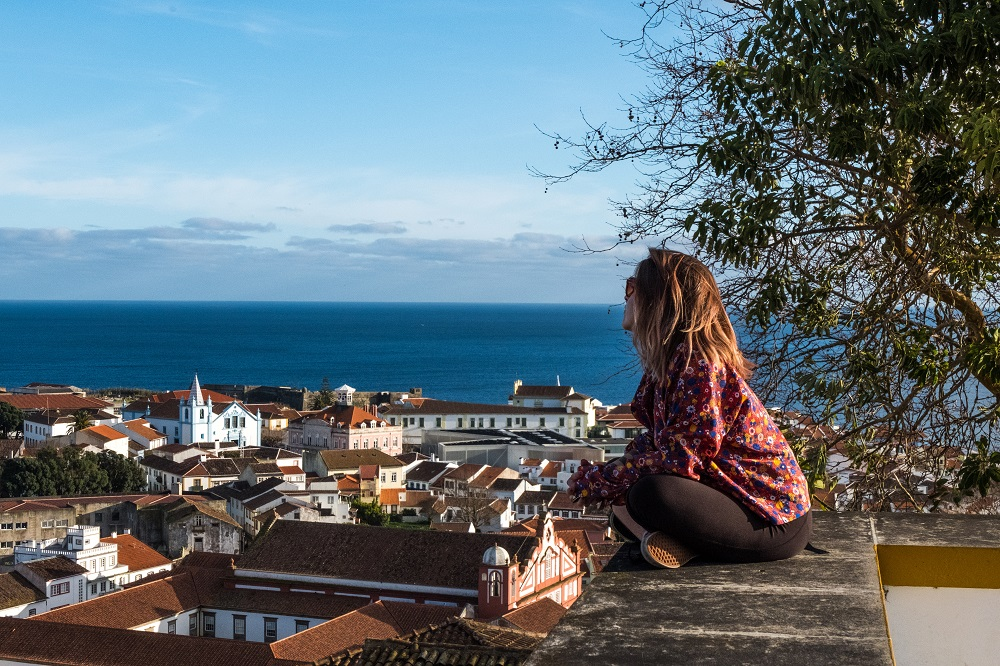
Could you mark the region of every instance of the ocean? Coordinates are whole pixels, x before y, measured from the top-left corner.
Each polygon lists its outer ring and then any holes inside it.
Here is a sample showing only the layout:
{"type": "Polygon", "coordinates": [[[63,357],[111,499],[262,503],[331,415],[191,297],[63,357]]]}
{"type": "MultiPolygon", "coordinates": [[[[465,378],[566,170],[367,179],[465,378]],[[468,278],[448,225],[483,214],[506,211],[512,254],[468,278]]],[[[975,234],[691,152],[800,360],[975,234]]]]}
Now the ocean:
{"type": "Polygon", "coordinates": [[[325,376],[334,388],[346,383],[358,390],[404,391],[421,386],[425,397],[487,403],[505,403],[517,378],[528,384],[566,384],[609,405],[630,401],[639,379],[628,336],[620,327],[622,308],[596,305],[244,302],[0,301],[0,386],[11,388],[34,381],[69,384],[91,389],[125,386],[160,390],[188,388],[196,370],[202,383],[292,386],[317,390],[325,376]]]}

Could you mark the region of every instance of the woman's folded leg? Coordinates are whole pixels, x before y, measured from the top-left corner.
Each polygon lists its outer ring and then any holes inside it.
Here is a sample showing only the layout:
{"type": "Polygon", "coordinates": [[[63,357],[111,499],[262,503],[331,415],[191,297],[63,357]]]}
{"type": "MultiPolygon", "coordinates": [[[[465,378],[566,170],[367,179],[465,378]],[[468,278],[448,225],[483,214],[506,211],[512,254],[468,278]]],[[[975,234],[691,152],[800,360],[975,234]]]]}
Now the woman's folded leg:
{"type": "Polygon", "coordinates": [[[811,536],[812,519],[811,512],[784,525],[774,525],[728,495],[699,481],[668,474],[657,474],[641,478],[628,492],[626,504],[630,515],[647,530],[664,532],[680,541],[707,558],[735,562],[771,561],[792,557],[803,549],[811,536]]]}

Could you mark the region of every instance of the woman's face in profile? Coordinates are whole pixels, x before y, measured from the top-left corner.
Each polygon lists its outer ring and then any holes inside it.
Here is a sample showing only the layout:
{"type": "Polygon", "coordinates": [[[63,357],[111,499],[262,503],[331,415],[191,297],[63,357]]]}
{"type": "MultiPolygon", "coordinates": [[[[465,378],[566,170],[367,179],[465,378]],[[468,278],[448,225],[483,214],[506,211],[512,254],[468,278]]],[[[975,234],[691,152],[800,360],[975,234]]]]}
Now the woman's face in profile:
{"type": "Polygon", "coordinates": [[[622,328],[629,331],[633,330],[635,323],[635,299],[634,295],[635,287],[635,278],[631,277],[626,280],[625,289],[625,306],[622,324],[622,328]]]}

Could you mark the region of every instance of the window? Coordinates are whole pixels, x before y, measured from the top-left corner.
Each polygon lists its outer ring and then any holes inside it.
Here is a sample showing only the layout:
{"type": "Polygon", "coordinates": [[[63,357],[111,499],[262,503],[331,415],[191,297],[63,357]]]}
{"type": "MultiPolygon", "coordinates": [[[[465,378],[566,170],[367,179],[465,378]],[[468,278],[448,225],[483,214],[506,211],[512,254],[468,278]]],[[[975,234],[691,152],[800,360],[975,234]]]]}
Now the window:
{"type": "Polygon", "coordinates": [[[390,417],[390,424],[394,426],[395,424],[396,426],[396,418],[394,417],[390,417]]]}
{"type": "Polygon", "coordinates": [[[112,512],[111,519],[113,521],[119,521],[120,519],[120,512],[116,510],[112,512]]]}
{"type": "Polygon", "coordinates": [[[479,426],[480,428],[484,427],[484,420],[481,416],[479,419],[479,426]]]}
{"type": "Polygon", "coordinates": [[[101,512],[97,512],[94,519],[96,524],[97,523],[102,523],[103,521],[103,513],[101,512]]]}
{"type": "Polygon", "coordinates": [[[101,566],[101,570],[104,570],[106,567],[106,558],[102,557],[100,560],[101,566]]]}
{"type": "Polygon", "coordinates": [[[105,581],[101,581],[100,586],[101,593],[107,591],[107,582],[105,581]]]}
{"type": "Polygon", "coordinates": [[[167,634],[176,634],[176,620],[169,620],[167,626],[167,634]]]}
{"type": "Polygon", "coordinates": [[[203,613],[202,631],[202,635],[208,637],[215,637],[215,613],[209,612],[203,613]]]}
{"type": "Polygon", "coordinates": [[[68,593],[70,590],[70,584],[67,580],[67,582],[53,584],[51,587],[51,596],[54,596],[68,593]]]}
{"type": "Polygon", "coordinates": [[[97,584],[93,582],[90,586],[90,590],[91,594],[96,594],[97,592],[97,584]]]}
{"type": "MultiPolygon", "coordinates": [[[[199,418],[202,419],[204,418],[205,413],[204,409],[200,409],[199,412],[199,418]]],[[[213,627],[214,625],[214,615],[213,617],[213,627]]]]}
{"type": "Polygon", "coordinates": [[[299,632],[307,630],[309,627],[309,620],[295,620],[295,633],[299,633],[299,632]]]}
{"type": "Polygon", "coordinates": [[[463,426],[463,418],[461,417],[457,417],[457,426],[458,428],[462,428],[463,426]]]}
{"type": "Polygon", "coordinates": [[[494,428],[495,426],[495,421],[496,421],[495,417],[491,417],[489,420],[489,424],[490,428],[494,428]]]}
{"type": "Polygon", "coordinates": [[[424,427],[425,423],[425,421],[424,417],[420,417],[418,421],[421,428],[424,427]]]}
{"type": "Polygon", "coordinates": [[[545,425],[545,417],[540,417],[539,420],[539,427],[544,427],[545,425]]]}
{"type": "Polygon", "coordinates": [[[15,525],[15,529],[20,530],[24,530],[28,528],[28,523],[26,522],[16,522],[15,525]]]}
{"type": "Polygon", "coordinates": [[[224,421],[224,427],[227,429],[231,428],[231,422],[230,418],[225,418],[224,421]]]}
{"type": "Polygon", "coordinates": [[[246,615],[233,615],[233,640],[246,640],[246,615]]]}
{"type": "Polygon", "coordinates": [[[559,420],[559,425],[561,426],[565,426],[565,417],[560,417],[559,420]]]}
{"type": "Polygon", "coordinates": [[[197,613],[192,613],[189,617],[189,636],[196,636],[198,632],[198,622],[197,613]]]}
{"type": "Polygon", "coordinates": [[[36,615],[36,609],[34,608],[32,608],[28,610],[28,617],[31,617],[36,615]]]}
{"type": "Polygon", "coordinates": [[[581,421],[580,417],[576,417],[575,420],[575,426],[579,426],[581,425],[581,421]]]}
{"type": "Polygon", "coordinates": [[[436,427],[440,428],[442,425],[442,421],[441,417],[436,417],[435,422],[436,427]]]}
{"type": "Polygon", "coordinates": [[[68,520],[66,519],[57,519],[55,522],[55,526],[56,528],[63,527],[67,527],[68,525],[68,520]]]}
{"type": "Polygon", "coordinates": [[[277,630],[277,618],[272,618],[264,617],[264,639],[266,643],[274,642],[276,640],[277,630]]]}
{"type": "Polygon", "coordinates": [[[54,524],[54,520],[44,520],[42,521],[41,522],[41,526],[44,530],[45,529],[53,528],[54,524]]]}
{"type": "Polygon", "coordinates": [[[506,423],[507,427],[511,427],[512,425],[512,418],[508,417],[506,420],[506,423]]]}
{"type": "Polygon", "coordinates": [[[14,546],[14,542],[12,541],[0,541],[0,548],[13,548],[14,546]]]}
{"type": "Polygon", "coordinates": [[[179,430],[177,426],[175,426],[174,429],[174,435],[177,436],[179,435],[179,430]]]}
{"type": "Polygon", "coordinates": [[[391,474],[391,481],[393,482],[397,482],[397,472],[396,474],[395,472],[391,474]]]}
{"type": "Polygon", "coordinates": [[[239,422],[240,420],[240,427],[242,428],[246,426],[245,417],[240,417],[239,422]]]}
{"type": "Polygon", "coordinates": [[[501,593],[502,576],[500,571],[496,570],[491,570],[489,573],[489,597],[499,597],[501,593]]]}

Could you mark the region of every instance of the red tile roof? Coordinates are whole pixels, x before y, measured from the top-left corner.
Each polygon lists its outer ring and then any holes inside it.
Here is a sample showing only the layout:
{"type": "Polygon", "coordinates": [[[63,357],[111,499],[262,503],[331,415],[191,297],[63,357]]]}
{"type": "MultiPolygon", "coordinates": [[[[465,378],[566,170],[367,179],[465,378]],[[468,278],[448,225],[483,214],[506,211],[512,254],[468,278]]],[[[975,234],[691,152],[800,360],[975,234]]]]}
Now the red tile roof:
{"type": "Polygon", "coordinates": [[[458,609],[406,603],[380,601],[271,644],[271,649],[276,657],[293,660],[312,661],[341,652],[364,643],[366,639],[378,639],[391,638],[436,624],[440,624],[455,616],[458,609]]]}
{"type": "MultiPolygon", "coordinates": [[[[150,400],[154,402],[165,402],[169,400],[186,400],[190,397],[191,389],[175,390],[161,393],[150,396],[150,400]]],[[[226,403],[239,402],[235,398],[209,389],[201,388],[202,397],[206,402],[210,398],[215,403],[226,403]]]]}
{"type": "Polygon", "coordinates": [[[405,465],[393,457],[378,449],[359,449],[357,450],[323,450],[319,452],[322,460],[327,470],[358,470],[363,465],[377,465],[388,468],[400,468],[405,465]]]}
{"type": "Polygon", "coordinates": [[[380,504],[383,506],[396,506],[400,505],[400,495],[408,492],[404,489],[394,488],[396,489],[382,489],[380,492],[380,504]]]}
{"type": "Polygon", "coordinates": [[[20,574],[16,572],[0,574],[0,609],[6,609],[46,599],[44,591],[38,589],[20,574]]]}
{"type": "Polygon", "coordinates": [[[26,562],[19,565],[28,569],[45,581],[50,581],[85,573],[87,573],[87,569],[66,557],[59,554],[59,556],[26,562]]]}
{"type": "Polygon", "coordinates": [[[539,472],[539,477],[550,478],[556,478],[559,472],[562,471],[562,462],[550,462],[539,472]]]}
{"type": "Polygon", "coordinates": [[[101,543],[118,544],[118,564],[127,565],[130,572],[171,565],[171,560],[129,534],[121,534],[114,537],[101,538],[101,543]]]}
{"type": "Polygon", "coordinates": [[[156,430],[151,427],[148,421],[144,419],[135,419],[133,420],[124,422],[123,425],[132,432],[148,440],[166,439],[167,435],[156,430]]]}
{"type": "Polygon", "coordinates": [[[0,618],[0,658],[19,663],[37,663],[82,666],[187,666],[194,664],[210,664],[214,666],[289,666],[300,663],[275,659],[268,644],[183,636],[79,625],[75,626],[41,620],[46,614],[33,619],[0,618]]]}
{"type": "Polygon", "coordinates": [[[23,410],[57,409],[64,410],[75,410],[91,408],[96,409],[105,409],[113,406],[110,402],[93,398],[80,397],[75,395],[65,394],[44,394],[40,395],[0,393],[0,402],[5,402],[23,410]]]}
{"type": "Polygon", "coordinates": [[[201,603],[195,577],[189,572],[184,572],[142,584],[108,595],[64,607],[36,616],[40,620],[77,625],[126,629],[150,623],[158,619],[169,617],[199,607],[201,603]]]}
{"type": "Polygon", "coordinates": [[[121,439],[126,439],[128,436],[106,425],[95,425],[81,431],[81,433],[85,433],[93,435],[106,441],[109,441],[121,439]]]}
{"type": "Polygon", "coordinates": [[[546,634],[550,632],[566,613],[568,609],[546,596],[534,602],[511,611],[502,616],[503,621],[515,627],[529,632],[546,634]]]}
{"type": "Polygon", "coordinates": [[[343,524],[279,521],[242,557],[240,571],[294,574],[321,577],[474,590],[478,590],[478,573],[484,551],[499,544],[524,564],[531,559],[537,540],[526,536],[495,534],[457,534],[426,530],[400,530],[343,524]]]}

